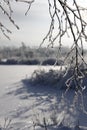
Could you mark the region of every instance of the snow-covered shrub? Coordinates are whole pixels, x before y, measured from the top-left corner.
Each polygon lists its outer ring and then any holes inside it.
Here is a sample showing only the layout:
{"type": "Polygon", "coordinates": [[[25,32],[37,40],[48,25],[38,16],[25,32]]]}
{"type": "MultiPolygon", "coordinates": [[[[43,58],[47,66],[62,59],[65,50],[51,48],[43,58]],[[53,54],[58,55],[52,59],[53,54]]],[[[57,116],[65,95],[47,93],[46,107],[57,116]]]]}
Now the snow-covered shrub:
{"type": "Polygon", "coordinates": [[[46,69],[35,70],[33,73],[31,78],[30,79],[30,83],[34,84],[32,85],[48,86],[52,87],[56,87],[64,89],[76,89],[76,82],[75,80],[79,80],[77,82],[80,82],[78,83],[82,86],[81,87],[83,86],[84,87],[79,89],[83,89],[86,88],[87,81],[86,80],[87,76],[86,72],[87,74],[86,70],[87,71],[86,69],[82,69],[85,67],[82,67],[82,65],[79,67],[82,73],[83,71],[83,75],[85,75],[83,78],[81,74],[79,71],[79,75],[78,79],[75,79],[75,75],[76,76],[74,71],[76,70],[72,67],[68,68],[67,70],[67,68],[60,70],[62,69],[57,70],[59,69],[53,70],[55,69],[51,69],[48,71],[44,70],[46,69]]]}
{"type": "Polygon", "coordinates": [[[45,71],[44,69],[42,70],[38,70],[34,71],[34,72],[30,80],[32,84],[36,85],[47,86],[53,86],[51,87],[59,86],[59,83],[63,77],[64,73],[63,71],[61,72],[58,70],[54,70],[50,69],[49,71],[45,71]]]}

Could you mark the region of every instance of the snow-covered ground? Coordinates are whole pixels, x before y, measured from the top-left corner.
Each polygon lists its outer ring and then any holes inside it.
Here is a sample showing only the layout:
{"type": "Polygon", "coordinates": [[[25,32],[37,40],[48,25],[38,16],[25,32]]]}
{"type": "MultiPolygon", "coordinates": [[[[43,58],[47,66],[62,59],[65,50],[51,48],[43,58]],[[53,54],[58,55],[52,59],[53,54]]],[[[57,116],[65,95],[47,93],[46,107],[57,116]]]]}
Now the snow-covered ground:
{"type": "MultiPolygon", "coordinates": [[[[83,113],[82,111],[77,109],[73,104],[73,96],[74,92],[73,90],[69,91],[65,97],[63,96],[64,90],[59,90],[58,88],[54,87],[53,88],[49,86],[31,86],[28,81],[29,80],[24,80],[22,79],[27,79],[30,77],[34,70],[39,69],[45,68],[46,70],[53,69],[59,69],[59,67],[52,68],[54,67],[50,66],[46,66],[44,67],[38,66],[0,66],[0,123],[3,128],[5,126],[5,120],[7,124],[11,118],[11,128],[9,129],[20,130],[34,130],[34,126],[33,121],[34,123],[38,120],[36,119],[39,119],[40,124],[44,124],[43,123],[44,116],[47,122],[51,123],[53,121],[51,120],[53,117],[58,120],[57,121],[58,125],[59,125],[61,121],[67,128],[65,127],[62,128],[64,129],[60,129],[63,127],[58,128],[58,129],[59,130],[68,130],[68,126],[69,127],[73,127],[72,128],[78,124],[78,121],[81,128],[82,130],[85,129],[87,130],[87,114],[83,113]],[[7,119],[8,117],[8,121],[7,119]]],[[[58,130],[55,126],[47,129],[51,130],[58,130]]],[[[44,128],[36,127],[35,130],[37,129],[40,130],[44,130],[44,128]]],[[[84,96],[84,99],[87,99],[86,93],[84,96]]],[[[87,109],[87,102],[85,102],[85,105],[87,109]]]]}

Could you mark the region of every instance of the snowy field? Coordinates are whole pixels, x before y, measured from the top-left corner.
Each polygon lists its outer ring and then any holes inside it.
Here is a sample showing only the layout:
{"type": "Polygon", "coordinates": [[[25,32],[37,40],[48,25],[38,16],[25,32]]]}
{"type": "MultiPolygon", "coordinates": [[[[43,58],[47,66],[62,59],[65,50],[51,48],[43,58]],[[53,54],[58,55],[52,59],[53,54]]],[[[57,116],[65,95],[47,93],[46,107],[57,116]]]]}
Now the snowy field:
{"type": "MultiPolygon", "coordinates": [[[[77,126],[79,121],[80,130],[87,130],[87,113],[80,110],[76,110],[78,109],[74,107],[73,102],[73,90],[67,93],[66,98],[61,95],[63,95],[64,91],[65,90],[59,90],[57,87],[53,88],[49,86],[32,86],[28,83],[30,82],[25,82],[21,81],[24,79],[28,79],[32,74],[34,70],[39,69],[45,68],[47,71],[51,68],[52,69],[52,67],[50,66],[46,67],[36,66],[0,66],[0,121],[1,127],[2,127],[6,126],[6,122],[8,125],[10,118],[11,120],[11,124],[9,129],[14,130],[34,130],[34,123],[39,119],[40,124],[43,124],[43,119],[45,118],[46,121],[50,123],[47,124],[50,124],[51,120],[53,117],[57,119],[57,125],[59,125],[62,121],[65,127],[62,128],[61,125],[58,129],[54,126],[50,128],[48,126],[48,130],[66,130],[70,129],[67,127],[71,127],[71,129],[75,129],[76,124],[77,126]],[[7,119],[8,117],[8,121],[7,119]]],[[[87,103],[86,99],[87,99],[86,93],[85,92],[84,98],[86,102],[85,101],[85,106],[87,109],[87,103]]],[[[45,130],[44,128],[40,127],[36,127],[35,130],[45,130]]],[[[59,67],[55,67],[54,69],[59,69],[59,67]]],[[[76,128],[76,130],[78,130],[78,128],[76,128]]]]}

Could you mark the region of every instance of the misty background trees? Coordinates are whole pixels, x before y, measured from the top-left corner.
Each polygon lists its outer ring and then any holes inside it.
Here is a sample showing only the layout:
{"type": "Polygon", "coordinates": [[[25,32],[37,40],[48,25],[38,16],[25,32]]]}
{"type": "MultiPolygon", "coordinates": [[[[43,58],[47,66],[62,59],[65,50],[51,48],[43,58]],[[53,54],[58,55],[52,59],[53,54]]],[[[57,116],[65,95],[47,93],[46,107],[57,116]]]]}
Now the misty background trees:
{"type": "Polygon", "coordinates": [[[0,48],[0,64],[18,64],[33,65],[54,65],[56,63],[56,65],[64,65],[63,62],[63,60],[67,52],[69,52],[69,48],[67,47],[63,47],[61,51],[62,53],[60,59],[58,59],[58,62],[57,59],[57,53],[58,47],[52,48],[48,48],[44,47],[42,48],[34,47],[30,47],[23,44],[24,45],[22,45],[19,47],[4,47],[0,48]],[[57,61],[57,63],[55,62],[57,61]]]}

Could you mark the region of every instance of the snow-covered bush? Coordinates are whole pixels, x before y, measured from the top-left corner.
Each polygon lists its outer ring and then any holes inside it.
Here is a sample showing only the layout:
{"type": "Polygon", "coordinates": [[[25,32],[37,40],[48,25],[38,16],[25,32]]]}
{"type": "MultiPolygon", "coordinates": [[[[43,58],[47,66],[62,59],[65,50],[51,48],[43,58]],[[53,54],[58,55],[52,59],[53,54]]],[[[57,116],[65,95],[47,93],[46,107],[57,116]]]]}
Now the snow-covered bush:
{"type": "Polygon", "coordinates": [[[38,70],[34,71],[34,72],[30,80],[32,84],[36,85],[47,86],[56,87],[54,86],[59,86],[59,83],[63,77],[64,73],[63,71],[61,72],[58,70],[54,70],[50,69],[49,71],[45,71],[44,69],[42,70],[38,70]]]}
{"type": "Polygon", "coordinates": [[[71,89],[75,89],[75,90],[77,89],[76,86],[77,81],[79,86],[80,83],[80,89],[82,89],[82,90],[86,88],[87,80],[86,82],[87,74],[87,70],[81,65],[79,68],[80,71],[81,69],[81,74],[79,71],[79,77],[76,77],[75,73],[75,69],[72,67],[68,68],[68,70],[65,66],[65,69],[61,69],[57,70],[59,69],[54,70],[56,69],[51,69],[48,71],[44,70],[46,69],[35,70],[32,75],[29,81],[34,85],[44,86],[57,87],[61,89],[61,88],[64,89],[68,89],[66,88],[71,89]],[[84,75],[81,75],[82,74],[84,75]]]}

